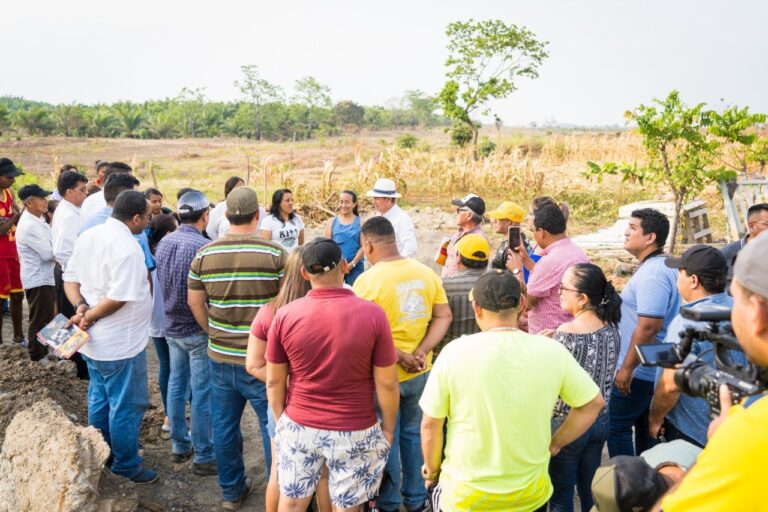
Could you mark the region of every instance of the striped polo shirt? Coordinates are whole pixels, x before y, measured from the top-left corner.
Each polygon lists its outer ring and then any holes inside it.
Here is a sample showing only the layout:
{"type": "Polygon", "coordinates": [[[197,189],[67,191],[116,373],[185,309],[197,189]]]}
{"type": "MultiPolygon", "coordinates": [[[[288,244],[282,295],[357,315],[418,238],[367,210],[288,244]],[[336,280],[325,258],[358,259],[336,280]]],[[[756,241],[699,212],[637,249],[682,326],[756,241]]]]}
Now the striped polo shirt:
{"type": "Polygon", "coordinates": [[[191,265],[188,280],[189,289],[207,292],[209,304],[208,355],[214,362],[244,365],[250,326],[259,309],[278,294],[280,281],[283,276],[286,253],[279,245],[261,238],[254,234],[244,235],[229,234],[203,247],[198,251],[191,265]]]}

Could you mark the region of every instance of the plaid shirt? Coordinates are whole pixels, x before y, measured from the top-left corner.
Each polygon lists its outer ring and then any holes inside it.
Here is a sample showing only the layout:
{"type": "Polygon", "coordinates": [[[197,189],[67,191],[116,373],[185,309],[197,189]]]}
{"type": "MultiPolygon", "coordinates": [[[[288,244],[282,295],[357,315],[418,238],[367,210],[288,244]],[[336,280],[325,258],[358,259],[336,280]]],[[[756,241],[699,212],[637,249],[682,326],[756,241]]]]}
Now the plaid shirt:
{"type": "Polygon", "coordinates": [[[453,316],[452,321],[444,338],[435,349],[436,354],[443,349],[449,342],[464,335],[478,333],[480,329],[475,320],[475,315],[468,297],[469,292],[474,286],[476,281],[485,273],[486,269],[463,269],[452,277],[443,278],[442,282],[444,287],[453,316]]]}
{"type": "Polygon", "coordinates": [[[203,330],[199,326],[187,304],[187,282],[190,266],[198,250],[209,242],[202,234],[190,225],[182,224],[179,229],[163,238],[158,245],[156,253],[157,276],[163,298],[164,310],[166,323],[165,334],[170,337],[181,338],[203,334],[203,330]]]}

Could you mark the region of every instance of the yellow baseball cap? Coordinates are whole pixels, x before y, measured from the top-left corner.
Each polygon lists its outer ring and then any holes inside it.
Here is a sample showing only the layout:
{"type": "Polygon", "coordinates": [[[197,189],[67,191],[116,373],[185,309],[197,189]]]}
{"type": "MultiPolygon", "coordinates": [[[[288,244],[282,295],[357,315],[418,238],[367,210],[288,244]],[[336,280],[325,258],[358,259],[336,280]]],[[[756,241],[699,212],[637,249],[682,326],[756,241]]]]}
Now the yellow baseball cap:
{"type": "Polygon", "coordinates": [[[489,258],[489,244],[485,237],[479,234],[469,234],[462,237],[455,245],[457,252],[462,256],[468,259],[478,261],[487,261],[489,258]]]}
{"type": "Polygon", "coordinates": [[[493,219],[502,220],[509,220],[513,222],[521,222],[525,219],[526,212],[522,207],[512,202],[503,202],[497,209],[487,212],[487,216],[493,219]]]}

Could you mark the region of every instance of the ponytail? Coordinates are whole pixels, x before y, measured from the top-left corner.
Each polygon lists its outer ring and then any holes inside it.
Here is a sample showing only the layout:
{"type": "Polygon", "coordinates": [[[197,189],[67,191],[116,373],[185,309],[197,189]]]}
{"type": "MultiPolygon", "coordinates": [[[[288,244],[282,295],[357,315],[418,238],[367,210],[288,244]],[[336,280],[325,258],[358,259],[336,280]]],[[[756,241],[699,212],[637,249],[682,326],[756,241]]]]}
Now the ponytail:
{"type": "Polygon", "coordinates": [[[591,263],[578,264],[573,267],[573,272],[575,280],[574,285],[579,292],[585,294],[588,298],[587,308],[592,309],[601,321],[611,325],[617,325],[620,320],[622,299],[614,287],[606,278],[601,268],[591,263]]]}

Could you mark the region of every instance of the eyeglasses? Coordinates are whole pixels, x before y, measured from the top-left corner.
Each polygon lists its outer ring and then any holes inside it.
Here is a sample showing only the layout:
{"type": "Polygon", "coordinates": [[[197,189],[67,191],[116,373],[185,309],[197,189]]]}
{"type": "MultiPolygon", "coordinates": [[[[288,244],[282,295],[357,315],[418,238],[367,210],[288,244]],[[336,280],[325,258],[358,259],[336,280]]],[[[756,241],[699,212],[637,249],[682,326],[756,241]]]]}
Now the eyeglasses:
{"type": "Polygon", "coordinates": [[[752,222],[747,224],[749,230],[750,229],[751,230],[759,226],[768,226],[768,222],[752,222]]]}
{"type": "Polygon", "coordinates": [[[457,208],[456,213],[459,214],[463,212],[468,212],[469,210],[465,208],[457,208]]]}
{"type": "Polygon", "coordinates": [[[559,294],[561,295],[566,291],[571,291],[577,293],[583,293],[579,291],[580,290],[565,287],[561,284],[559,287],[559,294]]]}

